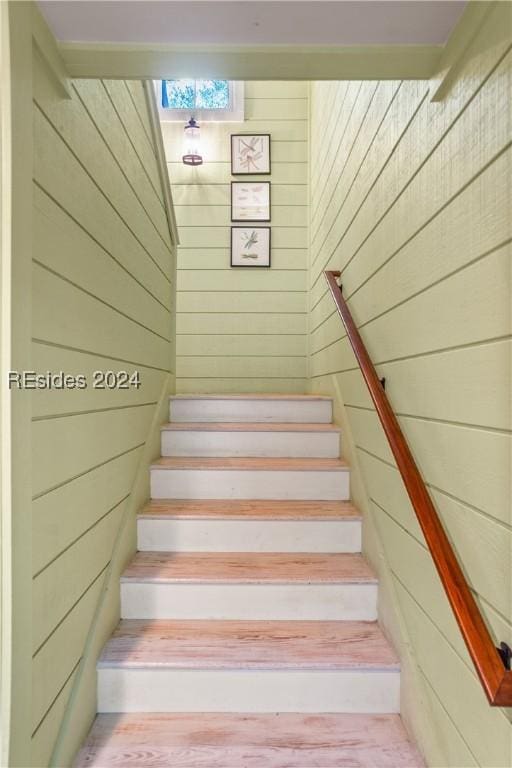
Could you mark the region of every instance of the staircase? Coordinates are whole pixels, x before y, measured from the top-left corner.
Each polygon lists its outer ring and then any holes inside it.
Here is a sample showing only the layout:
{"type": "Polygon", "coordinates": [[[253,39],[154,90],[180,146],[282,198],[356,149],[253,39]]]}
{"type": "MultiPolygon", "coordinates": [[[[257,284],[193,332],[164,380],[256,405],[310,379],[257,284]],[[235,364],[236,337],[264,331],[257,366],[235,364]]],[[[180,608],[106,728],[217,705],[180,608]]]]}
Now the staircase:
{"type": "Polygon", "coordinates": [[[138,552],[121,579],[122,620],[98,662],[98,716],[77,761],[79,767],[266,768],[325,768],[345,766],[391,768],[422,766],[421,758],[409,742],[399,718],[400,671],[398,659],[376,623],[378,583],[361,554],[361,518],[349,500],[349,468],[339,457],[339,430],[332,422],[332,400],[318,396],[178,396],[171,399],[171,422],[162,429],[162,458],[151,467],[151,500],[138,519],[138,552]]]}

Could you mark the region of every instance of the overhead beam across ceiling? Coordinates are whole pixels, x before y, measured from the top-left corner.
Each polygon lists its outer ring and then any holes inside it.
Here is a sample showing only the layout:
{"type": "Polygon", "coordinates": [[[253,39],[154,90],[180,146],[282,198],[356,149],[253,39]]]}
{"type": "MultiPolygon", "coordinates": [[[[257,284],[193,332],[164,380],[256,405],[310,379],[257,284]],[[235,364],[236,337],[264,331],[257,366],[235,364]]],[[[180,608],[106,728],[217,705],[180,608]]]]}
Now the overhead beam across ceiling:
{"type": "Polygon", "coordinates": [[[179,78],[220,78],[240,80],[296,80],[429,79],[437,69],[443,50],[442,46],[366,46],[328,47],[268,46],[264,47],[232,46],[169,46],[163,45],[68,43],[59,45],[60,52],[70,76],[76,78],[142,79],[179,78]]]}

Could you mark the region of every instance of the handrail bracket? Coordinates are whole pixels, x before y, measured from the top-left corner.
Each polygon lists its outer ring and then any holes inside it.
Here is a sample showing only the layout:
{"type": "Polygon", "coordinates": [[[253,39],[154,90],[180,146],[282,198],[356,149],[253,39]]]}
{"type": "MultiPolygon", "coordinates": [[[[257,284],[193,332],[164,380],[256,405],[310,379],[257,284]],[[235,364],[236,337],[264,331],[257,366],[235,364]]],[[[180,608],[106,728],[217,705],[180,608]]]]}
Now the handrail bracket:
{"type": "Polygon", "coordinates": [[[498,654],[499,654],[502,660],[506,670],[512,670],[512,648],[505,642],[501,642],[499,647],[497,647],[498,654]]]}

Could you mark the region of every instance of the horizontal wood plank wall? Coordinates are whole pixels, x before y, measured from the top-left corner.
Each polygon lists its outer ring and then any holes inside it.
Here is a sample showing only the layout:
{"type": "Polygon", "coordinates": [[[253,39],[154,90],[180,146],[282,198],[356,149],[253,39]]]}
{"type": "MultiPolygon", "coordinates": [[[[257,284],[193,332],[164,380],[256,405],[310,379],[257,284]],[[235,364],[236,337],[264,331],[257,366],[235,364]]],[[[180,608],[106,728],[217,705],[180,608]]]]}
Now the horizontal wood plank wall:
{"type": "Polygon", "coordinates": [[[512,58],[508,4],[497,4],[467,51],[454,84],[440,103],[429,101],[429,82],[314,83],[311,98],[311,209],[310,339],[312,390],[341,396],[385,556],[393,577],[395,598],[406,626],[430,706],[431,735],[420,736],[430,764],[448,766],[504,766],[512,763],[510,716],[489,707],[447,603],[382,430],[322,274],[326,268],[342,270],[343,292],[380,376],[386,377],[386,389],[476,596],[496,639],[512,642],[511,391],[511,338],[512,122],[511,118],[512,58]]]}
{"type": "MultiPolygon", "coordinates": [[[[33,368],[39,372],[61,372],[87,376],[87,389],[43,390],[33,393],[33,662],[33,765],[46,766],[50,759],[112,556],[156,406],[173,367],[172,272],[174,257],[141,82],[75,81],[71,100],[62,99],[42,61],[36,57],[34,71],[34,154],[33,368]],[[94,390],[92,384],[93,371],[139,371],[141,388],[94,390]]],[[[111,622],[118,620],[115,599],[111,622]]],[[[93,696],[81,709],[95,705],[93,696]]]]}
{"type": "Polygon", "coordinates": [[[181,163],[183,123],[162,123],[163,135],[179,232],[177,299],[177,392],[305,392],[307,374],[306,295],[308,226],[308,84],[299,82],[245,83],[245,121],[241,123],[203,123],[202,138],[205,163],[196,169],[181,163]],[[230,183],[231,179],[258,178],[272,182],[272,266],[270,270],[230,268],[230,183]],[[271,133],[272,173],[270,177],[231,177],[230,166],[230,133],[271,133]]]}

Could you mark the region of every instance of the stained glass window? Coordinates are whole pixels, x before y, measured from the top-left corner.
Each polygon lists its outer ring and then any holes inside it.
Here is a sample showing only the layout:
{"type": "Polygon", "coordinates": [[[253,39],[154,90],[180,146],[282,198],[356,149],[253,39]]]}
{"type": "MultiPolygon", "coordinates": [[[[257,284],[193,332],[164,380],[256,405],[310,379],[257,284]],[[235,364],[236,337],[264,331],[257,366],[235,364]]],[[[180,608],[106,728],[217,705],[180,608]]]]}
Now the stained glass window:
{"type": "Polygon", "coordinates": [[[230,109],[230,92],[228,80],[197,80],[184,79],[180,80],[162,80],[162,108],[191,110],[198,109],[230,109]]]}

